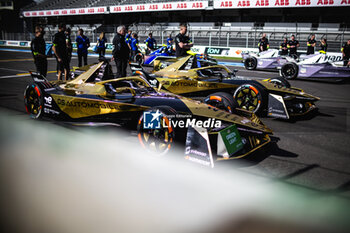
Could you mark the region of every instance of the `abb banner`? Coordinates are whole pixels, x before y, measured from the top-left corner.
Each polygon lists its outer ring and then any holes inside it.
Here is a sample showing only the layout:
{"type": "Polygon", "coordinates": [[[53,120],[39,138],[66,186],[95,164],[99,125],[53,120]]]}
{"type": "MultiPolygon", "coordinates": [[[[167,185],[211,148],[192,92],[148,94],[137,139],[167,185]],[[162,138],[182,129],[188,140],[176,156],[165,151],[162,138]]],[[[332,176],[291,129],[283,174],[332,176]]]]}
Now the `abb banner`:
{"type": "Polygon", "coordinates": [[[32,11],[27,11],[23,12],[24,17],[44,17],[53,16],[78,15],[97,14],[101,14],[108,13],[107,11],[107,7],[94,7],[90,8],[82,8],[66,9],[52,10],[32,11]]]}
{"type": "Polygon", "coordinates": [[[289,7],[318,7],[341,6],[350,6],[350,0],[214,0],[214,8],[217,9],[240,8],[268,8],[289,7]]]}
{"type": "Polygon", "coordinates": [[[119,13],[136,12],[140,12],[161,11],[182,10],[189,10],[204,9],[209,6],[208,5],[208,1],[190,1],[186,2],[173,2],[159,3],[141,4],[127,5],[123,5],[111,6],[110,9],[110,13],[119,13]]]}

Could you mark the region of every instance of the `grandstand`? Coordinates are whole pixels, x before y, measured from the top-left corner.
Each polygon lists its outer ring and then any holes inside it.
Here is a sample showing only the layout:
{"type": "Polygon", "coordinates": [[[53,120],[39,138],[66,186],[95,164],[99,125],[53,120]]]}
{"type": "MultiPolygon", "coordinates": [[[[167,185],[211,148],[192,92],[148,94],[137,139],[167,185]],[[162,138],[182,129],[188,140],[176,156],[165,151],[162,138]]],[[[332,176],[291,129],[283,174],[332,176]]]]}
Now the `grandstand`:
{"type": "MultiPolygon", "coordinates": [[[[58,23],[63,22],[72,27],[72,35],[75,36],[78,29],[82,27],[93,42],[101,31],[106,32],[107,38],[111,41],[118,25],[124,24],[134,31],[138,33],[141,41],[145,40],[149,32],[152,32],[159,45],[164,42],[169,34],[175,36],[178,32],[179,22],[189,22],[189,34],[196,45],[228,47],[255,47],[262,33],[266,32],[270,42],[270,47],[277,47],[284,37],[289,37],[294,33],[300,42],[301,49],[306,49],[306,41],[312,33],[316,35],[316,39],[327,38],[329,46],[329,51],[339,51],[342,43],[350,37],[350,20],[348,13],[350,9],[349,5],[338,7],[297,7],[256,9],[252,8],[228,9],[214,9],[215,2],[220,0],[206,0],[201,2],[207,2],[206,9],[192,10],[191,12],[182,10],[146,12],[121,12],[117,14],[111,12],[112,6],[124,6],[132,4],[138,4],[180,2],[189,2],[194,0],[148,0],[144,1],[138,0],[44,0],[35,4],[31,4],[21,9],[22,13],[26,11],[36,11],[96,7],[106,7],[107,11],[102,14],[41,17],[24,17],[27,27],[27,33],[20,35],[22,39],[30,39],[32,30],[37,23],[46,26],[46,40],[51,40],[52,35],[56,32],[58,23]]],[[[3,32],[2,39],[14,39],[17,37],[3,32]]]]}

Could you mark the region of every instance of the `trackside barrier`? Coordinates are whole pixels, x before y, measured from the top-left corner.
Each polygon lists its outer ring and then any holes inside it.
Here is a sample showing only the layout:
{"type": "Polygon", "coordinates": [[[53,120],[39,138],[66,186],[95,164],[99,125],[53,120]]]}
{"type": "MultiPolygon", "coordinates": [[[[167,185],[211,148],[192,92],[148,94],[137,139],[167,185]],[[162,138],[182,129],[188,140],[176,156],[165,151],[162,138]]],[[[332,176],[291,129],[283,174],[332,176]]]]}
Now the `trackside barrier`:
{"type": "MultiPolygon", "coordinates": [[[[208,55],[215,56],[226,57],[241,58],[241,53],[244,52],[249,52],[258,53],[258,49],[256,48],[231,47],[217,47],[199,46],[195,46],[190,50],[193,52],[201,54],[203,53],[207,53],[208,55]]],[[[30,49],[30,41],[26,41],[0,40],[0,47],[18,47],[30,49]]],[[[340,53],[332,52],[328,52],[327,55],[333,57],[329,60],[339,61],[342,60],[342,54],[340,53]]],[[[110,53],[113,49],[113,44],[111,43],[107,43],[106,46],[106,51],[110,53]]],[[[97,44],[95,43],[90,43],[89,51],[93,53],[92,49],[97,44]]],[[[144,44],[140,44],[141,49],[146,47],[144,44]]],[[[73,48],[76,48],[76,44],[77,43],[73,42],[73,48]]],[[[301,50],[300,53],[305,53],[307,52],[301,50]]]]}

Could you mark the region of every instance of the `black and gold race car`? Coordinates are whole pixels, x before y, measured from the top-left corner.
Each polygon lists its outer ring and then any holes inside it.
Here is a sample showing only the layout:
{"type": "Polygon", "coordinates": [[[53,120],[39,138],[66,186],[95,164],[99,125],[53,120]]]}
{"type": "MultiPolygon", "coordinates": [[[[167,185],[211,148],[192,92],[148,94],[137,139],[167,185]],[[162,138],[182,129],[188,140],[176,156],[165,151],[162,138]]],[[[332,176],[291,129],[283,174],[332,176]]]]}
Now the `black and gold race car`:
{"type": "Polygon", "coordinates": [[[234,115],[209,105],[170,93],[159,92],[150,86],[148,81],[141,77],[137,76],[121,78],[114,78],[109,65],[106,60],[92,66],[73,80],[65,82],[49,82],[42,76],[32,73],[33,83],[26,88],[24,96],[26,110],[34,119],[43,117],[68,122],[103,122],[116,123],[133,127],[138,130],[138,138],[143,146],[165,154],[172,146],[175,139],[182,140],[194,137],[193,129],[189,135],[188,128],[203,128],[210,139],[210,144],[212,149],[216,148],[215,138],[224,130],[231,126],[230,130],[240,136],[238,141],[241,146],[232,154],[234,158],[245,156],[269,143],[271,130],[262,123],[257,116],[247,111],[237,110],[234,115]]]}
{"type": "Polygon", "coordinates": [[[222,65],[218,65],[206,66],[198,68],[198,62],[194,56],[188,56],[166,67],[159,67],[151,74],[144,71],[141,67],[136,64],[131,64],[134,73],[142,76],[148,80],[154,86],[176,94],[191,97],[208,97],[204,99],[206,103],[228,110],[233,109],[235,106],[231,104],[238,104],[239,108],[246,109],[262,116],[266,115],[277,118],[289,119],[290,117],[304,115],[310,112],[316,108],[314,102],[320,99],[319,98],[309,94],[298,88],[291,87],[288,81],[280,77],[271,79],[261,80],[253,80],[246,77],[239,77],[227,67],[222,65]]]}

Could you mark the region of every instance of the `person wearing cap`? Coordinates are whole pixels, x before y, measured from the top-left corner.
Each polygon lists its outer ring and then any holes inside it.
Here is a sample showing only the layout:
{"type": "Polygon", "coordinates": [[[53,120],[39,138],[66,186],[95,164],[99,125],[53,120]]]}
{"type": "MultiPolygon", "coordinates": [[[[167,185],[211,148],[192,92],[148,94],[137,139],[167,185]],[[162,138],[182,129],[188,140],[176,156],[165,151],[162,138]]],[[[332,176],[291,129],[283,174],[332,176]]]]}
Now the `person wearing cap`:
{"type": "Polygon", "coordinates": [[[287,46],[289,50],[289,55],[293,57],[297,56],[297,49],[300,45],[299,46],[299,41],[297,40],[295,40],[295,36],[293,34],[291,37],[291,40],[288,41],[288,45],[287,46]]]}
{"type": "Polygon", "coordinates": [[[280,48],[281,52],[280,50],[280,55],[288,55],[288,46],[287,48],[288,43],[287,38],[284,38],[283,42],[280,44],[280,48]]]}
{"type": "Polygon", "coordinates": [[[34,60],[34,63],[36,67],[36,71],[40,74],[46,77],[47,73],[47,59],[45,54],[46,48],[46,44],[43,38],[44,32],[43,28],[39,26],[35,27],[35,37],[31,42],[31,49],[34,60]]]}
{"type": "Polygon", "coordinates": [[[266,37],[266,33],[263,33],[261,38],[258,43],[259,52],[265,51],[269,49],[269,42],[267,38],[266,37]]]}
{"type": "Polygon", "coordinates": [[[65,80],[67,80],[69,71],[70,71],[69,64],[68,60],[69,61],[68,57],[66,39],[65,31],[66,29],[66,25],[64,24],[60,24],[58,28],[59,28],[58,32],[54,35],[53,44],[53,50],[56,57],[57,62],[58,66],[58,80],[62,80],[62,72],[64,71],[65,76],[65,80]]]}
{"type": "Polygon", "coordinates": [[[343,45],[341,50],[343,58],[343,66],[345,66],[349,67],[350,65],[350,39],[348,39],[348,41],[343,44],[345,45],[343,45]]]}
{"type": "Polygon", "coordinates": [[[126,77],[126,71],[130,54],[130,49],[128,45],[125,40],[126,29],[124,25],[120,25],[117,29],[117,33],[114,38],[113,41],[114,48],[112,54],[113,52],[113,56],[112,60],[114,60],[116,64],[117,70],[116,78],[122,77],[126,77]]]}
{"type": "Polygon", "coordinates": [[[315,36],[313,33],[309,39],[308,38],[307,45],[307,55],[314,54],[315,50],[316,43],[315,36]]]}

